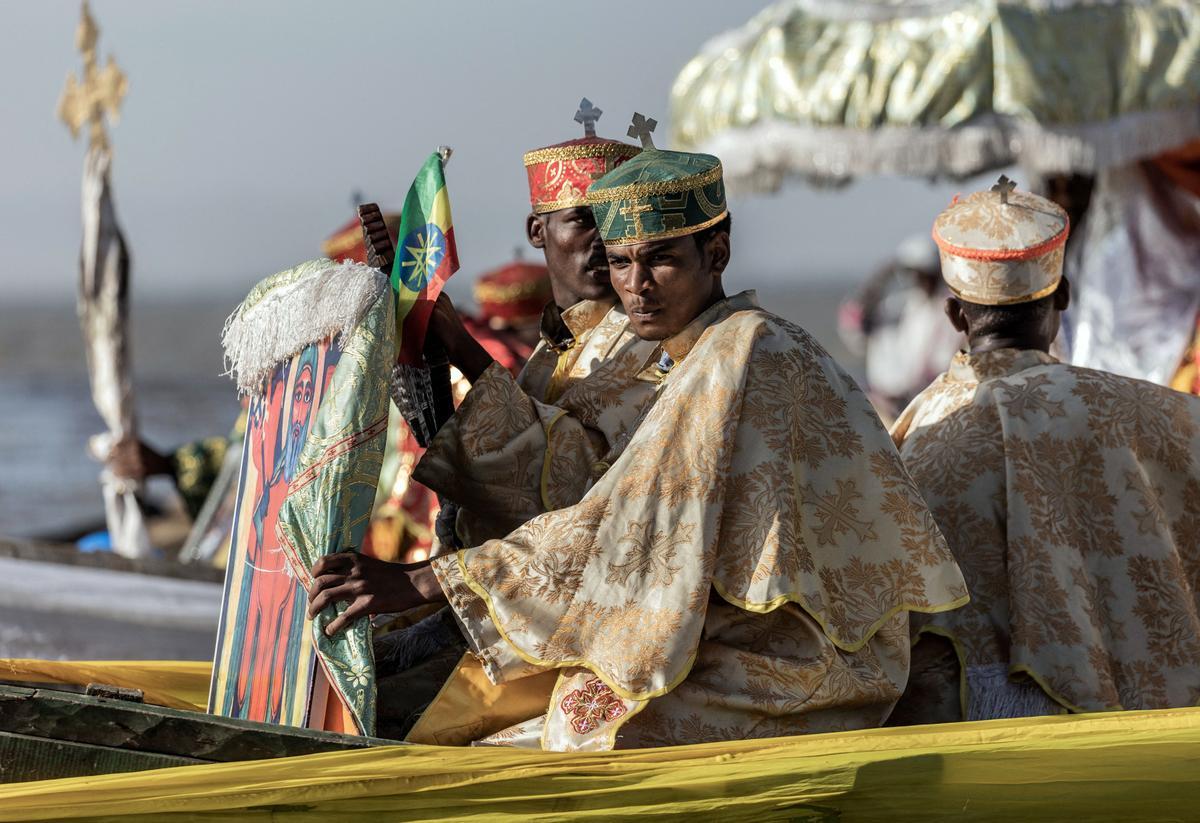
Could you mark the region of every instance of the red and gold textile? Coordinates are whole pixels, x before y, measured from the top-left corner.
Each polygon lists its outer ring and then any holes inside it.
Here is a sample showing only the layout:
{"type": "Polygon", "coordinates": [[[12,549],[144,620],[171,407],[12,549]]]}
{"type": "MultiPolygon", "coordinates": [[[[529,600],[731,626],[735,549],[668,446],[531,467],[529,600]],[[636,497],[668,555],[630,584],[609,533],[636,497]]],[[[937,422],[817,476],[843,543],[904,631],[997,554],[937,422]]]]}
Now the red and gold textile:
{"type": "Polygon", "coordinates": [[[586,205],[585,195],[591,183],[641,151],[639,147],[608,139],[588,136],[528,152],[523,157],[528,177],[531,205],[534,212],[543,213],[586,205]]]}
{"type": "Polygon", "coordinates": [[[489,328],[500,329],[537,322],[545,306],[552,298],[548,268],[544,265],[517,261],[485,273],[478,278],[474,285],[474,297],[482,320],[489,328]]]}
{"type": "MultiPolygon", "coordinates": [[[[366,263],[366,249],[362,226],[359,219],[356,215],[321,243],[321,251],[327,257],[336,261],[366,263]]],[[[399,213],[384,213],[384,221],[394,244],[401,219],[399,213]]]]}

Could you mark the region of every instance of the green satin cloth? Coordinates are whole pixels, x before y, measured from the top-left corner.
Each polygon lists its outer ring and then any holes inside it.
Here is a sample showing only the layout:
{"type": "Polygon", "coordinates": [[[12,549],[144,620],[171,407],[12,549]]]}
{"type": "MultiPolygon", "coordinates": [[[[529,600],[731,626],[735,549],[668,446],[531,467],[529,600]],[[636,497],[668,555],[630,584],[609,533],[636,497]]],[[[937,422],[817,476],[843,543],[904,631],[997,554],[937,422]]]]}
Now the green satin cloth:
{"type": "MultiPolygon", "coordinates": [[[[361,547],[373,508],[386,443],[391,369],[395,358],[394,316],[390,291],[384,291],[350,334],[301,452],[296,477],[280,510],[279,529],[300,555],[301,565],[307,570],[323,555],[361,547]]],[[[322,629],[349,605],[339,602],[323,610],[309,626],[330,680],[350,708],[363,734],[374,734],[376,693],[370,619],[365,616],[331,639],[322,629]]]]}
{"type": "Polygon", "coordinates": [[[589,188],[587,198],[603,241],[608,245],[622,245],[676,237],[702,230],[720,220],[727,212],[720,160],[710,155],[661,150],[649,148],[594,181],[589,188]]]}
{"type": "Polygon", "coordinates": [[[1170,148],[1200,133],[1200,5],[1193,0],[1163,0],[1159,2],[1035,3],[1028,0],[902,3],[789,0],[766,9],[741,28],[713,41],[680,72],[672,91],[674,138],[680,148],[713,152],[725,162],[727,180],[774,170],[834,180],[874,172],[964,176],[1015,162],[1040,170],[1092,170],[1170,148]]]}

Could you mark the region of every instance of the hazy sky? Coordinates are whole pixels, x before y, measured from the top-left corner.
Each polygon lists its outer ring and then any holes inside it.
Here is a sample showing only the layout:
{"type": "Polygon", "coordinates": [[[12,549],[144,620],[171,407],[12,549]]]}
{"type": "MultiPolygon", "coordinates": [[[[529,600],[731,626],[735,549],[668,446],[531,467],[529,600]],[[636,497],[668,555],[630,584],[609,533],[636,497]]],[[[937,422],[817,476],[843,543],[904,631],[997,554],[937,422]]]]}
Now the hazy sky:
{"type": "MultiPolygon", "coordinates": [[[[262,277],[318,254],[320,240],[351,216],[350,195],[356,189],[385,206],[398,207],[418,166],[439,143],[456,149],[447,173],[463,270],[449,291],[464,294],[473,274],[507,261],[524,242],[523,223],[528,206],[522,152],[582,134],[572,117],[583,95],[605,110],[597,132],[622,138],[634,109],[659,118],[658,145],[669,146],[668,93],[676,73],[709,37],[743,22],[765,3],[728,0],[614,0],[594,2],[297,0],[94,0],[91,9],[101,28],[100,59],[113,53],[130,80],[120,122],[113,128],[115,201],[134,257],[134,292],[141,297],[237,296],[262,277]]],[[[0,0],[0,241],[6,256],[0,271],[0,307],[26,298],[73,301],[79,238],[79,187],[84,144],[73,141],[54,113],[67,73],[82,66],[73,41],[80,5],[72,0],[0,0]]],[[[925,230],[958,187],[877,178],[831,193],[793,184],[782,195],[732,200],[735,223],[731,285],[860,277],[910,232],[925,230]]]]}

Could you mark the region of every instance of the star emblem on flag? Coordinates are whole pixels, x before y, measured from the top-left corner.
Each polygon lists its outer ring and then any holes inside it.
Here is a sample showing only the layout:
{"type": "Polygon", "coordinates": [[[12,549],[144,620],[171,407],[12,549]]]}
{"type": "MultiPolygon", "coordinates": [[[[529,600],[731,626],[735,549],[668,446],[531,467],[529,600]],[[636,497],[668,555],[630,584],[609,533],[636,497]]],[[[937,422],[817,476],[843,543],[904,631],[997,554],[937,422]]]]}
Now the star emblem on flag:
{"type": "Polygon", "coordinates": [[[414,291],[419,291],[427,284],[442,261],[446,253],[446,238],[438,226],[429,223],[409,233],[402,242],[403,256],[401,262],[400,277],[405,286],[414,291]]]}

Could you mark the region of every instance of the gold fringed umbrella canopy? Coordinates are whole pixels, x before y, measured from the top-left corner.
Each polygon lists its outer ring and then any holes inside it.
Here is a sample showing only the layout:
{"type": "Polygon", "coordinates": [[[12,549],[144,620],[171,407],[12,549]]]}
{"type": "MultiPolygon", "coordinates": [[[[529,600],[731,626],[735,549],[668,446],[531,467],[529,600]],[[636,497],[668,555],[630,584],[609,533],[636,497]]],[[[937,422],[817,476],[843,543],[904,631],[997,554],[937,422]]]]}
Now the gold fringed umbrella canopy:
{"type": "Polygon", "coordinates": [[[715,38],[681,71],[672,88],[671,111],[677,147],[714,153],[724,160],[726,181],[734,188],[771,192],[790,174],[820,183],[843,183],[859,175],[881,174],[960,178],[1016,163],[1032,173],[1091,172],[1153,155],[1200,135],[1200,5],[1193,0],[815,0],[785,0],[766,9],[741,28],[715,38]]]}

